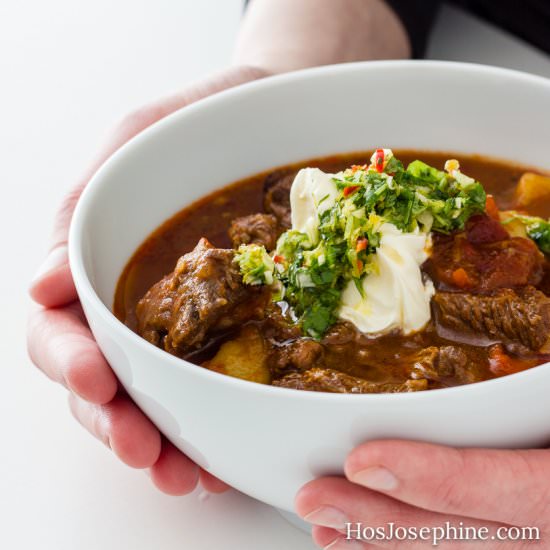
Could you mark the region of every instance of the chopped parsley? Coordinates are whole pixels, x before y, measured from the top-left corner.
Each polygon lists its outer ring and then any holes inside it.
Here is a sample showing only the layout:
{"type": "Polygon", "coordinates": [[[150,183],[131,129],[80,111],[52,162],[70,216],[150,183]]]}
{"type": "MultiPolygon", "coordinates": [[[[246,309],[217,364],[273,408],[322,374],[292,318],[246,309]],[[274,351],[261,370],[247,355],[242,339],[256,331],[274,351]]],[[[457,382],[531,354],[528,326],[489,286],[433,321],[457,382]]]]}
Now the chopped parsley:
{"type": "Polygon", "coordinates": [[[240,245],[234,259],[239,265],[240,271],[243,277],[243,282],[248,285],[273,284],[274,280],[273,276],[274,262],[263,246],[253,244],[248,245],[240,245]]]}
{"type": "MultiPolygon", "coordinates": [[[[318,340],[336,320],[342,292],[349,281],[353,281],[362,294],[362,280],[376,269],[375,256],[381,238],[380,227],[385,223],[392,224],[404,233],[433,231],[444,233],[460,230],[471,215],[485,211],[486,195],[481,184],[459,172],[457,161],[452,161],[447,171],[441,171],[420,161],[414,161],[407,168],[387,149],[377,149],[370,165],[354,166],[335,176],[332,181],[339,193],[333,204],[319,213],[317,237],[314,243],[306,233],[290,230],[281,235],[272,259],[263,248],[256,245],[241,246],[236,257],[246,284],[270,284],[267,280],[270,274],[280,283],[277,299],[286,301],[291,307],[304,333],[318,340]]],[[[328,194],[319,203],[328,199],[328,194]]]]}

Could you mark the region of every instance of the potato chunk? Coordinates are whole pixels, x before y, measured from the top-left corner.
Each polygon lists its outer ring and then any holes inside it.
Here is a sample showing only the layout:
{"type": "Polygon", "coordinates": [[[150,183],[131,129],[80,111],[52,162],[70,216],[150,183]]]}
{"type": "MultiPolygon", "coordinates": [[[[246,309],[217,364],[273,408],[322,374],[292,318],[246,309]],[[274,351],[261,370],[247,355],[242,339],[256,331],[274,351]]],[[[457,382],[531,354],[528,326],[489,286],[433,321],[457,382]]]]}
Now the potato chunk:
{"type": "Polygon", "coordinates": [[[550,177],[528,172],[522,175],[516,188],[516,207],[525,207],[544,199],[550,199],[550,177]]]}
{"type": "Polygon", "coordinates": [[[267,355],[264,342],[256,327],[250,326],[244,328],[236,339],[225,342],[216,354],[211,360],[204,362],[202,366],[208,369],[237,378],[264,384],[270,384],[271,380],[271,374],[267,364],[267,355]]]}

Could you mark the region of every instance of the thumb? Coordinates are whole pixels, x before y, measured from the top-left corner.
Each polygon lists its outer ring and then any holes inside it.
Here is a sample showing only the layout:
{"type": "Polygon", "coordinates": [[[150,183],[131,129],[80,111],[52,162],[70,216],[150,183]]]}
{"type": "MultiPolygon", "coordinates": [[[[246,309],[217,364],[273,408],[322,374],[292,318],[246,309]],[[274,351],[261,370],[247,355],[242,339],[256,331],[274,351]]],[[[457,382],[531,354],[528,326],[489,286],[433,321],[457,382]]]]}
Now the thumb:
{"type": "Polygon", "coordinates": [[[67,242],[69,227],[73,212],[85,184],[81,184],[66,196],[56,216],[53,237],[53,245],[48,254],[38,269],[30,285],[29,292],[33,300],[46,307],[59,307],[72,302],[77,299],[77,293],[69,266],[67,242]]]}
{"type": "Polygon", "coordinates": [[[418,442],[387,440],[369,442],[359,446],[348,456],[345,467],[346,475],[350,481],[385,494],[403,502],[435,512],[516,525],[533,525],[534,520],[544,520],[545,525],[550,502],[548,483],[550,472],[550,451],[545,449],[525,450],[460,449],[418,442]]]}
{"type": "Polygon", "coordinates": [[[46,307],[58,307],[72,302],[77,299],[77,294],[69,267],[67,245],[62,244],[51,249],[44,261],[43,261],[31,283],[29,291],[32,299],[38,303],[46,307]]]}

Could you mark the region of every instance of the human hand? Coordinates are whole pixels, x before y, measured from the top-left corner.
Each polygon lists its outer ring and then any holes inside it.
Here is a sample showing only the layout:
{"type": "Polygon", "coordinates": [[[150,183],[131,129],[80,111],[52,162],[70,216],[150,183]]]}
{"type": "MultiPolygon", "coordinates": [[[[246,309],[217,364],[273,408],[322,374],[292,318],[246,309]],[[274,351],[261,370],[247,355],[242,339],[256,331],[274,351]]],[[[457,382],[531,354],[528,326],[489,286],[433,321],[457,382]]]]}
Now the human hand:
{"type": "Polygon", "coordinates": [[[142,108],[126,117],[118,126],[93,165],[64,201],[55,220],[53,242],[48,256],[31,284],[30,293],[35,303],[29,317],[27,337],[29,355],[34,363],[51,379],[64,385],[69,391],[69,402],[72,413],[85,428],[111,448],[122,461],[133,468],[148,468],[153,482],[160,490],[173,495],[187,494],[194,489],[199,480],[205,489],[212,492],[221,492],[229,488],[224,483],[202,470],[164,438],[150,421],[124,392],[93,338],[80,305],[68,263],[67,244],[68,230],[74,208],[83,189],[97,169],[110,155],[131,138],[147,127],[176,110],[217,92],[268,75],[264,70],[243,66],[226,70],[187,88],[182,92],[142,108]]]}
{"type": "MultiPolygon", "coordinates": [[[[328,477],[315,480],[302,487],[296,498],[296,510],[301,517],[313,524],[313,538],[320,547],[335,549],[408,548],[414,549],[432,546],[432,539],[405,542],[396,540],[373,540],[369,542],[346,541],[345,522],[360,523],[365,527],[384,527],[393,522],[395,526],[436,528],[445,526],[447,522],[456,527],[462,525],[478,529],[488,528],[488,537],[497,536],[497,530],[502,527],[535,527],[539,529],[540,543],[533,541],[488,539],[484,542],[441,540],[437,547],[442,550],[462,550],[479,548],[520,549],[526,547],[548,547],[543,541],[550,531],[550,450],[511,450],[459,449],[423,443],[387,440],[368,442],[353,450],[345,462],[345,478],[328,477]]],[[[500,531],[500,536],[506,535],[506,531],[500,531]]]]}

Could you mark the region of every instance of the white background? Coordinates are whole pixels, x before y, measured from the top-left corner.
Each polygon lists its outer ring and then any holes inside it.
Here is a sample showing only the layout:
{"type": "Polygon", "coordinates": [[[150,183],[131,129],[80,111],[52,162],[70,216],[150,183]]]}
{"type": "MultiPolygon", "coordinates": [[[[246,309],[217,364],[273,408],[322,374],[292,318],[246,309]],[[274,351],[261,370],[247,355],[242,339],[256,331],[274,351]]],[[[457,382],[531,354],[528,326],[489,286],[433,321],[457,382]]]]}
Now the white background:
{"type": "MultiPolygon", "coordinates": [[[[313,549],[309,538],[286,523],[275,511],[235,492],[206,498],[199,492],[178,499],[155,492],[146,475],[123,466],[104,447],[85,433],[69,415],[64,390],[45,379],[27,360],[24,341],[28,281],[46,250],[51,218],[65,190],[74,182],[111,125],[130,109],[179,87],[228,63],[242,8],[240,0],[96,0],[87,2],[71,0],[1,0],[0,7],[0,350],[2,378],[0,388],[0,548],[53,550],[176,549],[313,549]]],[[[429,51],[430,57],[476,61],[509,66],[550,76],[550,60],[538,52],[452,9],[441,12],[429,51]]]]}

